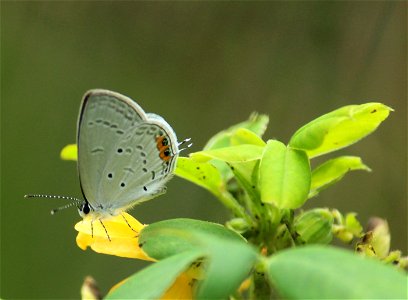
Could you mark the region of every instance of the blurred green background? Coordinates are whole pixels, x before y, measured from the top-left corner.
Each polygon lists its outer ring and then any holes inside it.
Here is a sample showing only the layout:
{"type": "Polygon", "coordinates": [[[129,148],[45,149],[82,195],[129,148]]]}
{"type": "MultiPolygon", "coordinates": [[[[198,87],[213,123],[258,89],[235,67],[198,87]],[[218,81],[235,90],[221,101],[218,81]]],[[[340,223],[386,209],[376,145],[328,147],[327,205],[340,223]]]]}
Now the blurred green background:
{"type": "MultiPolygon", "coordinates": [[[[406,2],[133,2],[13,2],[1,1],[1,298],[78,298],[81,284],[86,274],[94,275],[104,293],[113,285],[147,264],[143,262],[82,251],[76,246],[74,224],[81,219],[75,209],[69,209],[51,217],[49,210],[68,202],[60,200],[22,198],[25,193],[42,193],[81,196],[75,162],[60,161],[59,152],[63,146],[75,141],[76,122],[81,96],[89,88],[104,88],[120,92],[134,98],[146,111],[161,114],[172,125],[180,139],[191,137],[195,143],[190,151],[199,151],[208,139],[218,131],[247,118],[252,110],[268,114],[271,122],[264,138],[276,138],[286,143],[296,129],[316,117],[344,105],[380,101],[396,109],[375,133],[357,144],[336,153],[358,155],[373,169],[373,173],[355,172],[308,203],[308,207],[317,206],[338,207],[342,212],[356,211],[364,224],[370,216],[382,216],[390,222],[393,247],[407,251],[407,74],[407,55],[406,2]]],[[[142,222],[147,223],[169,218],[184,217],[223,222],[228,218],[227,212],[209,193],[176,177],[168,184],[168,194],[135,208],[131,213],[142,222]]]]}

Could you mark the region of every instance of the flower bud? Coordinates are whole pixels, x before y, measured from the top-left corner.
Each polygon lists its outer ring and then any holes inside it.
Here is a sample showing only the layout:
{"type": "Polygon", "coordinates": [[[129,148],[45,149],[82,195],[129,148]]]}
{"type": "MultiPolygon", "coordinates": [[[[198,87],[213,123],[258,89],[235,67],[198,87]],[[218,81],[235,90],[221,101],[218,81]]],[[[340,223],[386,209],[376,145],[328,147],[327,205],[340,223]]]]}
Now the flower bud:
{"type": "Polygon", "coordinates": [[[387,221],[376,217],[374,217],[369,219],[367,231],[372,231],[372,238],[371,243],[374,249],[376,254],[379,258],[383,258],[387,256],[389,252],[390,248],[390,241],[391,237],[390,236],[389,229],[387,221]]]}
{"type": "Polygon", "coordinates": [[[333,225],[333,233],[335,237],[346,243],[351,243],[354,237],[354,236],[351,232],[347,231],[343,225],[333,225]]]}
{"type": "Polygon", "coordinates": [[[296,232],[305,243],[310,244],[318,243],[319,244],[327,244],[331,242],[332,238],[332,233],[333,217],[328,209],[314,209],[301,214],[296,217],[294,224],[294,228],[296,232]]]}
{"type": "Polygon", "coordinates": [[[240,234],[246,232],[249,228],[248,224],[244,219],[240,218],[235,218],[233,219],[232,219],[226,223],[227,228],[228,228],[240,234]]]}
{"type": "Polygon", "coordinates": [[[95,280],[91,276],[87,276],[85,279],[81,288],[81,299],[97,300],[102,299],[102,295],[98,286],[95,280]]]}
{"type": "Polygon", "coordinates": [[[363,235],[361,239],[361,241],[356,244],[356,251],[362,255],[364,256],[371,257],[375,257],[377,256],[374,248],[372,245],[373,235],[372,231],[369,231],[363,235]]]}
{"type": "Polygon", "coordinates": [[[348,232],[352,233],[354,237],[361,237],[361,236],[363,233],[363,229],[360,223],[357,219],[357,214],[352,212],[351,213],[347,213],[347,214],[345,217],[344,224],[345,228],[348,232]]]}

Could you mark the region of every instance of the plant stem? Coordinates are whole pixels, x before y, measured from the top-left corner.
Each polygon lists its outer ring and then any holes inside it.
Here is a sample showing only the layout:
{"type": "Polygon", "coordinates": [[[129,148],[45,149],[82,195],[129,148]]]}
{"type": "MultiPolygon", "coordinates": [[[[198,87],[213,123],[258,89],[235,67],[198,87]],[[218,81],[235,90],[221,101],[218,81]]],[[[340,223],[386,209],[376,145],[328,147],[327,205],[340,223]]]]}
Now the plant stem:
{"type": "Polygon", "coordinates": [[[251,299],[269,299],[270,297],[271,292],[270,287],[266,279],[265,278],[265,268],[263,263],[261,262],[255,266],[255,269],[252,275],[251,299]]]}
{"type": "Polygon", "coordinates": [[[217,196],[223,204],[226,207],[230,210],[231,210],[234,216],[237,217],[243,218],[249,225],[253,225],[253,221],[250,217],[245,211],[244,209],[229,192],[225,191],[221,191],[217,196]]]}

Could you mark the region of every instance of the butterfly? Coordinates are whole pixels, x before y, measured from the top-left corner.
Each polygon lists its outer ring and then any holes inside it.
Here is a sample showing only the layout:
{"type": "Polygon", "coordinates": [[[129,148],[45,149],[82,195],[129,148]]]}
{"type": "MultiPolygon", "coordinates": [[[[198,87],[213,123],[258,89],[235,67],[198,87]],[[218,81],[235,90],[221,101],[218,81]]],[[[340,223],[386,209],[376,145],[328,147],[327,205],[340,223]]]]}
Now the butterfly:
{"type": "Polygon", "coordinates": [[[26,195],[26,197],[60,198],[76,201],[51,211],[52,214],[62,209],[76,205],[82,218],[90,214],[95,219],[101,219],[120,214],[135,205],[163,194],[166,190],[165,184],[172,178],[177,158],[181,150],[179,146],[191,140],[187,139],[179,143],[172,127],[159,115],[145,112],[138,104],[128,97],[113,91],[98,89],[94,89],[85,93],[80,108],[77,126],[78,171],[84,201],[73,197],[36,194],[26,195]]]}

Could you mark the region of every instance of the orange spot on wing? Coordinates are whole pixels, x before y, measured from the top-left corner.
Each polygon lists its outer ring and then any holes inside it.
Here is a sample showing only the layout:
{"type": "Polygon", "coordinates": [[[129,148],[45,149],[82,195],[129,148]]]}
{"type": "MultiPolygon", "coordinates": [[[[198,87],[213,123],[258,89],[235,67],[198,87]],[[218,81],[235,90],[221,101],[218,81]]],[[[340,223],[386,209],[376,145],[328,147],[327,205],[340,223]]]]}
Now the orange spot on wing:
{"type": "Polygon", "coordinates": [[[156,138],[156,142],[158,150],[160,150],[160,149],[163,145],[163,141],[165,137],[163,136],[157,136],[156,138]]]}
{"type": "Polygon", "coordinates": [[[167,155],[167,154],[163,152],[169,147],[167,146],[166,146],[163,151],[161,151],[159,155],[161,159],[165,161],[169,161],[170,160],[172,156],[171,155],[167,155]]]}
{"type": "Polygon", "coordinates": [[[167,140],[165,136],[157,136],[156,138],[157,150],[158,148],[160,158],[165,161],[169,161],[170,160],[172,156],[170,151],[165,151],[169,149],[169,145],[168,144],[167,146],[168,140],[167,143],[164,143],[165,139],[167,140]]]}

